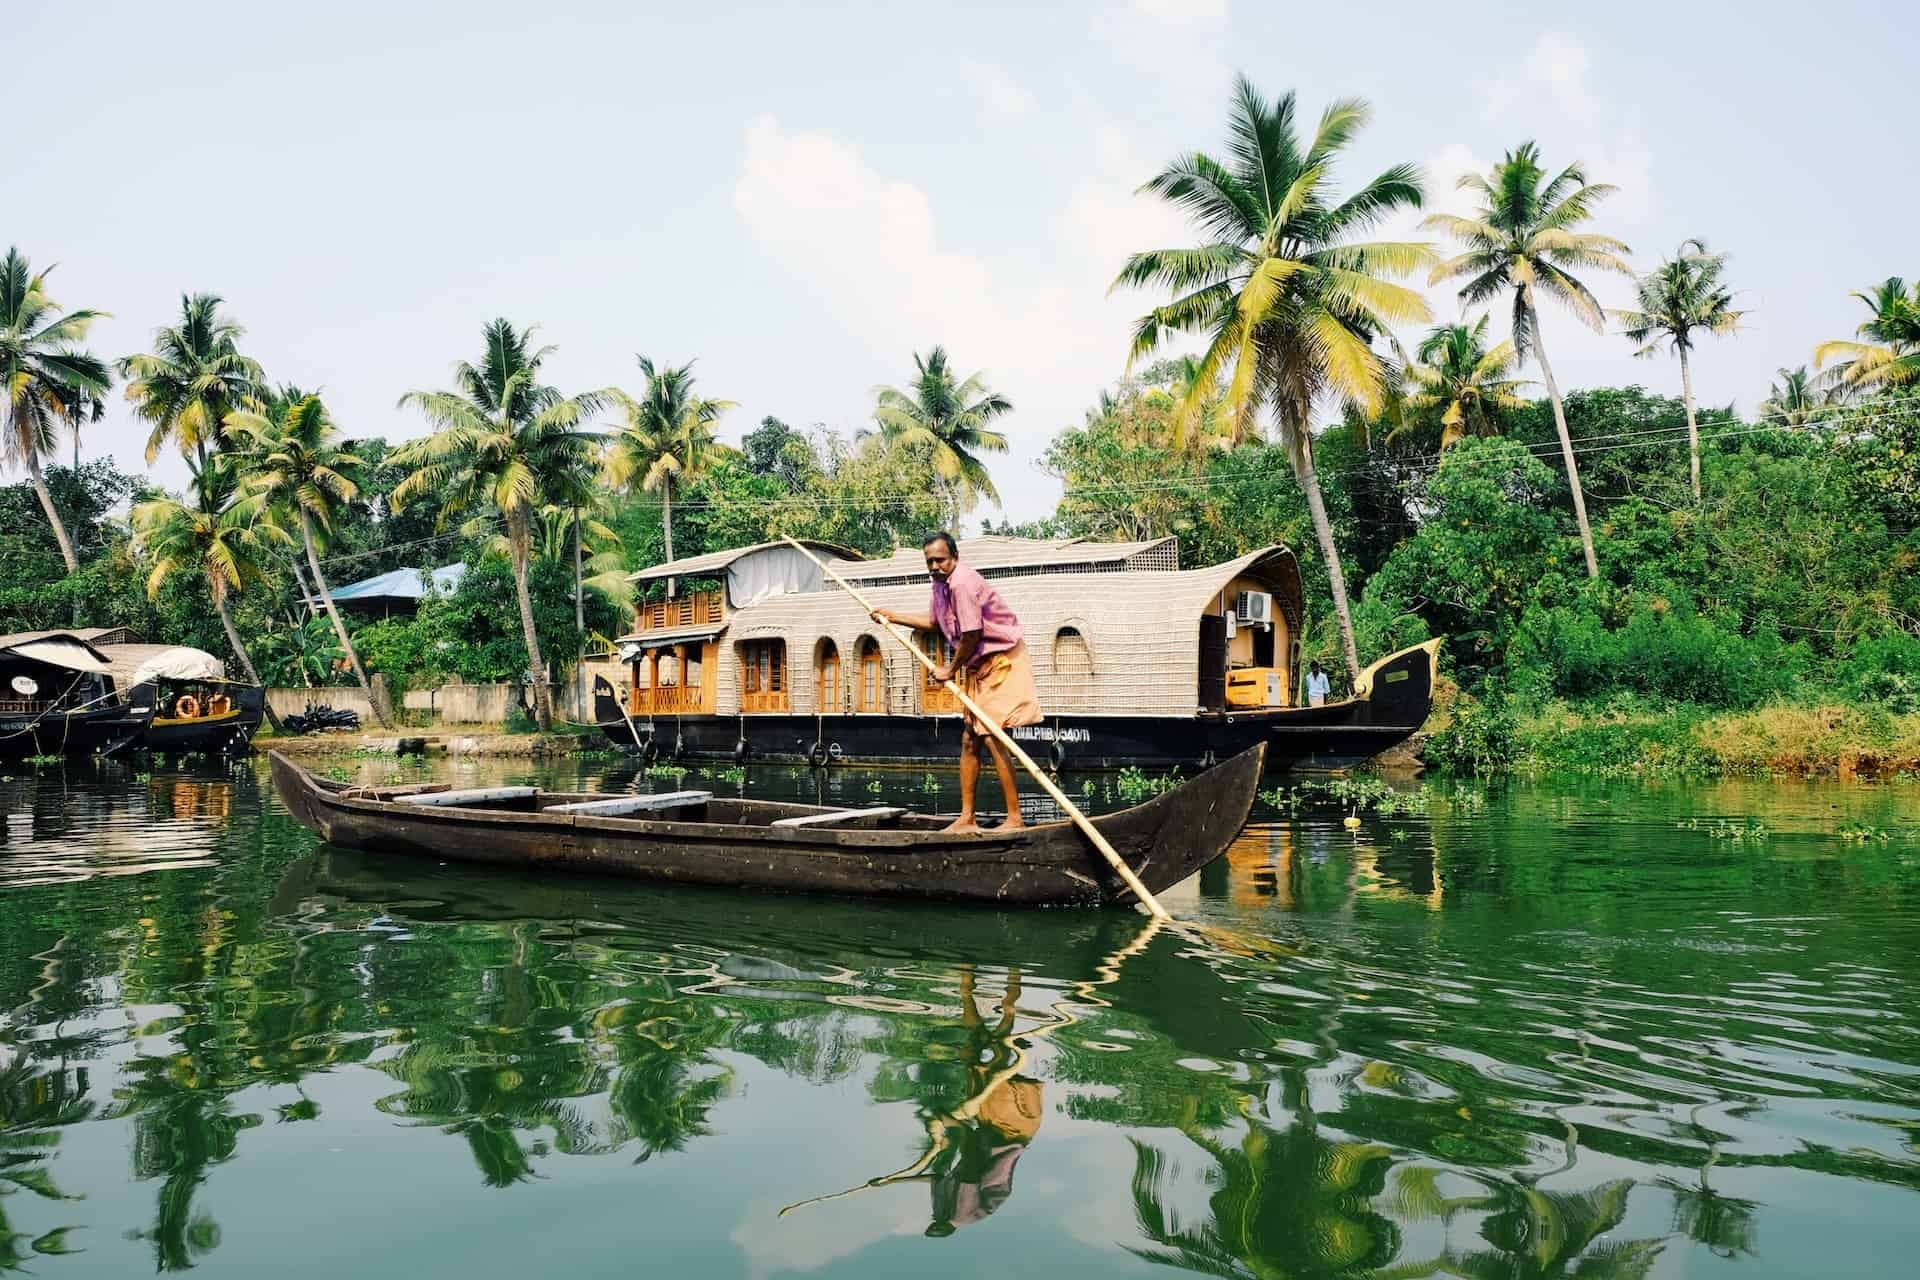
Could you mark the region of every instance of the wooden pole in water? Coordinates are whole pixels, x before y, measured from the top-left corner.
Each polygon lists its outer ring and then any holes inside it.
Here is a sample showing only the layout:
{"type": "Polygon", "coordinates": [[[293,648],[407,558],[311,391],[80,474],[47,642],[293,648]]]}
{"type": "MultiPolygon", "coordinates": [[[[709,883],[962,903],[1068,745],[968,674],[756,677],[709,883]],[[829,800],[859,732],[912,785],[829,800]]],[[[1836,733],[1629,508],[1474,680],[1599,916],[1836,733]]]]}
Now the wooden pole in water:
{"type": "MultiPolygon", "coordinates": [[[[1091,842],[1138,900],[1158,919],[1171,919],[1170,915],[1090,820],[1023,750],[1000,725],[991,721],[981,709],[960,687],[958,682],[950,679],[943,685],[960,703],[1030,774],[1091,842]]],[[[875,608],[862,594],[801,543],[788,535],[784,540],[814,563],[829,578],[843,589],[871,616],[875,608]]],[[[887,628],[930,674],[937,669],[933,660],[902,632],[891,625],[887,628]]]]}

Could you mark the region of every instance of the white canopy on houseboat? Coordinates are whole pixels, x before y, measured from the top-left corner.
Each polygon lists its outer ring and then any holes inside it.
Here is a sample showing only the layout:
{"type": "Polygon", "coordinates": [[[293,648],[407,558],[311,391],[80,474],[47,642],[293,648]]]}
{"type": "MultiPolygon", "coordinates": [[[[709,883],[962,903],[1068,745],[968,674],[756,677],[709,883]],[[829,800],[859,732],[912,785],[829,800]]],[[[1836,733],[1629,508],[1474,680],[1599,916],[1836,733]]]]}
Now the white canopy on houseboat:
{"type": "Polygon", "coordinates": [[[84,641],[72,635],[59,633],[31,633],[28,637],[0,635],[0,652],[9,655],[63,669],[92,674],[107,674],[111,668],[99,652],[84,641]]]}
{"type": "Polygon", "coordinates": [[[143,645],[106,645],[102,651],[107,655],[115,681],[123,690],[153,680],[225,680],[225,667],[223,662],[205,651],[185,646],[143,645]]]}

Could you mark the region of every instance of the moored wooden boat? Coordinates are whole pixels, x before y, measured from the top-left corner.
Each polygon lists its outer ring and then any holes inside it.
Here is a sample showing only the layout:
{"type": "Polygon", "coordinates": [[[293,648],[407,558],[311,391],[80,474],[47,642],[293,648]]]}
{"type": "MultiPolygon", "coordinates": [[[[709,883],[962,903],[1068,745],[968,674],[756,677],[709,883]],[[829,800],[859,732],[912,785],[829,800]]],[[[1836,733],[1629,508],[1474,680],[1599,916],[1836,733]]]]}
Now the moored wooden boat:
{"type": "MultiPolygon", "coordinates": [[[[846,810],[682,792],[666,798],[552,793],[519,786],[461,793],[425,786],[368,789],[323,779],[276,752],[270,754],[275,790],[297,820],[337,847],[533,869],[593,873],[746,888],[1024,905],[1120,903],[1131,899],[1118,877],[1069,821],[1044,823],[1013,832],[948,833],[943,819],[890,809],[846,810]]],[[[1260,745],[1139,805],[1095,818],[1094,823],[1153,893],[1172,887],[1220,856],[1244,825],[1256,795],[1266,747],[1260,745]]]]}

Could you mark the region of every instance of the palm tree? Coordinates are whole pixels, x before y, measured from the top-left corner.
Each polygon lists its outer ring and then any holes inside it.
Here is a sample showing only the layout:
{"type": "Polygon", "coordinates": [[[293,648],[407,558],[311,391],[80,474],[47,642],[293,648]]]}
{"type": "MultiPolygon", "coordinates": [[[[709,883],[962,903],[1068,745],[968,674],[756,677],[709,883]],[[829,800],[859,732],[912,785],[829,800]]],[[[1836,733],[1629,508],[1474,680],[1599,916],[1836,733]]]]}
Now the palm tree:
{"type": "Polygon", "coordinates": [[[954,520],[974,508],[982,496],[999,506],[999,497],[980,452],[1006,453],[1008,439],[988,425],[1012,410],[1012,402],[987,388],[979,372],[957,381],[944,348],[935,345],[925,357],[915,354],[916,376],[906,389],[877,387],[874,417],[885,435],[899,445],[925,452],[931,459],[935,481],[954,520]]]}
{"type": "Polygon", "coordinates": [[[257,363],[239,353],[236,343],[245,331],[218,313],[222,298],[206,293],[182,296],[180,324],[156,331],[153,353],[133,355],[121,361],[121,372],[128,380],[126,393],[140,417],[151,425],[146,454],[150,465],[169,440],[194,453],[197,471],[207,470],[209,446],[217,450],[223,446],[226,416],[255,394],[263,378],[257,363]]]}
{"type": "Polygon", "coordinates": [[[1471,173],[1460,178],[1458,187],[1479,193],[1483,207],[1471,218],[1432,214],[1422,225],[1444,230],[1465,246],[1465,252],[1435,267],[1430,282],[1465,278],[1459,297],[1468,304],[1480,304],[1509,289],[1513,292],[1512,339],[1519,358],[1536,357],[1548,390],[1589,575],[1597,578],[1599,569],[1560,392],[1540,338],[1538,305],[1540,293],[1558,300],[1597,331],[1603,328],[1604,312],[1585,284],[1571,273],[1572,268],[1594,268],[1632,274],[1620,255],[1631,251],[1621,240],[1575,230],[1614,187],[1589,182],[1577,162],[1548,180],[1535,143],[1528,142],[1509,152],[1487,177],[1471,173]]]}
{"type": "MultiPolygon", "coordinates": [[[[1432,328],[1418,349],[1417,360],[1404,364],[1406,408],[1414,410],[1441,409],[1441,451],[1465,436],[1491,436],[1499,434],[1498,411],[1520,408],[1525,402],[1516,391],[1527,383],[1511,376],[1518,359],[1511,340],[1486,347],[1489,318],[1482,316],[1471,328],[1461,322],[1432,328]]],[[[1405,421],[1387,434],[1389,441],[1404,429],[1405,421]]]]}
{"type": "Polygon", "coordinates": [[[1854,392],[1886,386],[1902,386],[1920,379],[1920,280],[1910,289],[1900,277],[1890,277],[1870,293],[1860,291],[1851,295],[1869,308],[1872,316],[1855,330],[1860,341],[1836,340],[1822,343],[1814,352],[1816,368],[1836,359],[1840,362],[1824,376],[1829,386],[1854,392]]]}
{"type": "Polygon", "coordinates": [[[639,400],[619,392],[612,393],[625,419],[610,444],[605,469],[614,486],[631,489],[637,481],[640,491],[660,494],[665,560],[674,560],[671,509],[674,489],[696,479],[732,450],[716,441],[714,430],[720,415],[736,406],[732,402],[695,395],[691,361],[682,366],[657,368],[647,356],[636,356],[646,387],[639,400]]]}
{"type": "Polygon", "coordinates": [[[245,489],[264,498],[293,517],[321,603],[327,612],[340,647],[380,724],[388,729],[392,726],[373,690],[321,568],[314,527],[317,523],[323,536],[330,533],[335,512],[360,492],[355,476],[362,465],[360,458],[338,446],[338,432],[319,396],[288,387],[266,399],[251,398],[225,418],[225,430],[246,453],[245,489]]]}
{"type": "Polygon", "coordinates": [[[189,505],[167,495],[135,505],[130,514],[137,547],[153,561],[146,586],[149,596],[156,596],[168,578],[183,571],[204,575],[217,613],[230,644],[252,683],[262,683],[248,650],[234,626],[228,606],[229,594],[266,579],[263,563],[273,544],[284,545],[292,541],[261,501],[239,493],[230,462],[215,457],[206,470],[193,475],[194,502],[189,505]]]}
{"type": "Polygon", "coordinates": [[[57,427],[71,420],[111,385],[106,363],[74,347],[100,312],[84,310],[61,314],[43,286],[50,268],[35,275],[18,249],[10,249],[0,268],[0,381],[6,396],[5,436],[0,442],[0,461],[24,466],[52,530],[68,573],[77,573],[79,565],[73,544],[45,481],[41,459],[55,447],[57,427]]]}
{"type": "Polygon", "coordinates": [[[1231,370],[1223,400],[1236,439],[1249,437],[1262,410],[1270,410],[1306,499],[1329,576],[1349,674],[1357,676],[1359,665],[1344,576],[1315,468],[1311,424],[1315,403],[1327,399],[1353,403],[1369,414],[1379,410],[1389,373],[1370,343],[1394,324],[1428,319],[1428,306],[1418,293],[1385,279],[1414,270],[1433,257],[1426,244],[1356,240],[1395,211],[1422,203],[1417,167],[1396,164],[1343,200],[1331,189],[1330,167],[1369,118],[1370,110],[1361,100],[1340,100],[1327,107],[1309,144],[1301,146],[1291,92],[1269,105],[1243,76],[1236,81],[1225,160],[1197,151],[1177,160],[1142,187],[1185,210],[1208,240],[1198,248],[1153,250],[1132,255],[1113,287],[1158,285],[1177,295],[1137,322],[1130,359],[1143,358],[1176,333],[1204,332],[1208,343],[1179,414],[1188,426],[1200,420],[1204,398],[1231,370]]]}
{"type": "Polygon", "coordinates": [[[389,460],[412,470],[390,496],[396,510],[423,494],[435,497],[442,522],[477,508],[497,510],[505,522],[539,727],[547,732],[552,726],[552,702],[534,619],[529,580],[533,518],[542,505],[583,505],[591,494],[587,461],[602,437],[583,429],[584,422],[603,407],[609,391],[569,397],[538,381],[541,366],[553,347],[530,348],[531,328],[517,331],[506,318],[493,320],[484,331],[485,353],[479,366],[463,361],[454,367],[455,390],[408,392],[398,403],[417,408],[437,427],[433,434],[397,449],[389,460]]]}
{"type": "Polygon", "coordinates": [[[1816,421],[1823,410],[1839,402],[1844,395],[1843,387],[1822,391],[1815,376],[1803,365],[1790,370],[1784,367],[1777,370],[1777,381],[1770,384],[1767,398],[1758,406],[1758,415],[1789,427],[1806,426],[1816,421]]]}
{"type": "Polygon", "coordinates": [[[1701,499],[1700,452],[1689,361],[1696,330],[1717,336],[1734,333],[1744,312],[1732,309],[1733,293],[1722,281],[1727,255],[1710,253],[1703,238],[1684,240],[1675,256],[1638,281],[1638,309],[1615,311],[1615,318],[1622,323],[1624,336],[1641,346],[1635,355],[1649,358],[1668,345],[1679,358],[1689,438],[1691,485],[1696,503],[1701,499]]]}

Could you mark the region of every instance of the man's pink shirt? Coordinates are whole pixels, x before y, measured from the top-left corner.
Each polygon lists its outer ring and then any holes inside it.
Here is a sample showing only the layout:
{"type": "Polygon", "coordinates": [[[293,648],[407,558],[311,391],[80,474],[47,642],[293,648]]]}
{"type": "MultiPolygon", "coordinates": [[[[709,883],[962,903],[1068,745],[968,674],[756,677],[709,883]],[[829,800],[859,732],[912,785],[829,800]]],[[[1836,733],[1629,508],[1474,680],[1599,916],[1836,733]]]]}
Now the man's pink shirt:
{"type": "Polygon", "coordinates": [[[1021,642],[1023,633],[1018,619],[1002,598],[979,573],[962,563],[953,570],[946,583],[932,582],[931,615],[951,646],[957,648],[961,634],[977,630],[983,634],[969,665],[976,666],[987,657],[1013,648],[1021,642]]]}

